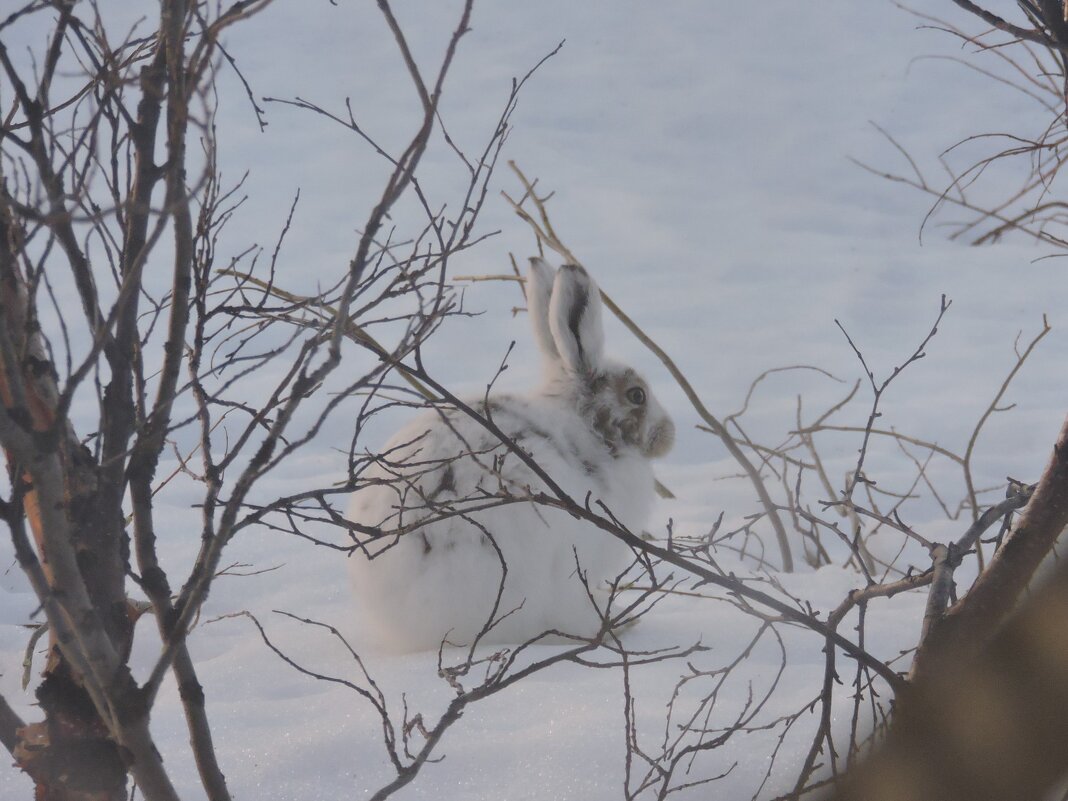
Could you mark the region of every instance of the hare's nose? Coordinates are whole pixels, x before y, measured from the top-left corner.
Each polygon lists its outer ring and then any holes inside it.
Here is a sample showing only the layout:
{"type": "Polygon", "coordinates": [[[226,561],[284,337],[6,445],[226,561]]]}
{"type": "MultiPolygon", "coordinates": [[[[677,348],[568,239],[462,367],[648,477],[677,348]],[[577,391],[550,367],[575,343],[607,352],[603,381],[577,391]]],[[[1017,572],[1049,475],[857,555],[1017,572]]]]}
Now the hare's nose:
{"type": "Polygon", "coordinates": [[[644,451],[645,455],[650,458],[657,458],[665,455],[672,449],[675,439],[675,427],[670,418],[664,417],[650,430],[644,451]]]}

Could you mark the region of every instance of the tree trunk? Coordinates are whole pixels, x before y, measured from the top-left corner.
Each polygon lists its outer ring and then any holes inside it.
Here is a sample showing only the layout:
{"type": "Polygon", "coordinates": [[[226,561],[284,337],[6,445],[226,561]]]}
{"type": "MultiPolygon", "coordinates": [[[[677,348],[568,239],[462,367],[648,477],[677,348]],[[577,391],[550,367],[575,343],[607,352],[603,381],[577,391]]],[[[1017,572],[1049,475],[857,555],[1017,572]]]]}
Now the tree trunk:
{"type": "MultiPolygon", "coordinates": [[[[19,269],[22,235],[5,208],[0,211],[0,317],[5,357],[0,359],[0,401],[7,416],[36,437],[43,453],[55,454],[62,469],[62,487],[34,487],[28,465],[19,464],[8,443],[3,441],[15,498],[22,501],[7,508],[8,517],[24,515],[36,542],[41,568],[50,592],[60,597],[66,590],[56,579],[50,565],[40,504],[61,504],[71,535],[70,545],[90,599],[107,635],[119,654],[129,654],[134,626],[127,610],[124,582],[128,548],[124,533],[104,523],[106,511],[96,503],[97,467],[92,456],[63,421],[56,421],[55,408],[58,394],[54,367],[36,335],[36,322],[30,315],[25,283],[19,269]]],[[[36,697],[46,718],[22,728],[14,751],[17,765],[31,776],[36,785],[36,801],[124,801],[127,771],[124,759],[75,669],[64,659],[53,630],[48,661],[36,697]]],[[[8,520],[21,528],[23,522],[8,520]]]]}
{"type": "MultiPolygon", "coordinates": [[[[1015,609],[1017,597],[1046,549],[1068,525],[1068,423],[1067,419],[1051,460],[1013,534],[1017,543],[992,589],[1003,593],[996,609],[983,605],[970,608],[959,624],[946,617],[947,632],[932,631],[936,638],[914,683],[899,695],[892,729],[884,745],[837,790],[834,801],[1041,801],[1047,799],[1068,772],[1068,636],[1068,563],[1062,560],[1052,578],[1015,609]]],[[[986,573],[999,569],[996,559],[986,573]]]]}

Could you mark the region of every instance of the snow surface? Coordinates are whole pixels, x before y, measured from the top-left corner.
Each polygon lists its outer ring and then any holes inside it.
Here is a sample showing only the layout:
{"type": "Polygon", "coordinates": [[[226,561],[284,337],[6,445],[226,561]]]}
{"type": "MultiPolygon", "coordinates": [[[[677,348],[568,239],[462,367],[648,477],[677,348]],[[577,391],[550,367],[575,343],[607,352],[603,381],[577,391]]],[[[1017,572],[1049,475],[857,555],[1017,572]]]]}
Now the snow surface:
{"type": "MultiPolygon", "coordinates": [[[[991,419],[974,455],[981,487],[1038,475],[1065,411],[1068,285],[1061,262],[1025,240],[976,250],[944,239],[936,226],[917,236],[929,199],[870,175],[847,157],[899,170],[900,157],[868,122],[875,121],[927,162],[963,136],[1016,124],[1039,131],[1046,121],[1009,92],[950,62],[917,58],[959,53],[957,43],[888,2],[714,4],[544,0],[523,4],[493,0],[478,4],[447,89],[442,113],[453,139],[474,148],[485,139],[516,76],[566,38],[567,43],[524,90],[505,155],[558,193],[551,206],[560,233],[601,284],[677,360],[711,410],[722,415],[741,406],[751,380],[769,367],[817,364],[848,383],[810,372],[775,373],[759,386],[748,419],[751,430],[770,442],[793,427],[797,394],[805,395],[807,418],[836,401],[862,373],[834,320],[843,323],[880,377],[912,351],[934,321],[941,293],[954,302],[925,359],[910,368],[886,395],[883,423],[959,450],[1014,359],[1013,338],[1038,333],[1044,312],[1053,327],[1007,397],[1017,408],[991,419]]],[[[374,714],[356,693],[300,675],[269,653],[247,618],[200,624],[189,640],[208,699],[219,756],[236,799],[363,799],[391,778],[374,714]]],[[[442,763],[432,764],[396,797],[404,799],[620,799],[624,754],[621,672],[562,665],[470,709],[441,743],[442,763]]],[[[261,134],[235,80],[222,80],[221,161],[232,177],[250,168],[247,202],[228,241],[272,243],[298,187],[303,191],[279,279],[292,291],[311,290],[343,270],[387,169],[351,133],[288,107],[269,106],[269,130],[261,134]]],[[[306,98],[338,109],[346,96],[374,136],[392,143],[413,132],[418,108],[373,4],[280,3],[230,33],[229,46],[259,95],[306,98]]],[[[355,676],[351,660],[324,633],[271,613],[276,608],[354,630],[344,559],[334,552],[267,532],[249,532],[233,543],[226,560],[275,571],[218,581],[203,619],[249,610],[262,619],[276,644],[314,671],[355,676]]],[[[642,368],[678,425],[679,443],[657,472],[679,499],[658,504],[650,530],[701,534],[723,510],[726,527],[757,508],[719,442],[694,429],[697,417],[652,357],[610,320],[608,350],[642,368]]],[[[520,348],[501,388],[527,387],[537,372],[525,320],[513,318],[514,286],[475,283],[465,301],[484,315],[452,322],[428,351],[458,392],[481,392],[513,338],[520,348]],[[489,353],[465,345],[499,342],[489,353]],[[458,348],[474,357],[444,360],[458,348]]],[[[744,647],[756,623],[724,602],[673,597],[624,636],[633,648],[702,641],[714,649],[703,664],[727,663],[744,647]]],[[[19,687],[27,621],[35,605],[5,542],[0,545],[0,692],[33,719],[32,695],[19,687]]],[[[396,713],[403,697],[429,719],[450,699],[450,688],[436,676],[436,654],[366,657],[396,713]]],[[[774,736],[734,741],[696,767],[705,776],[738,766],[716,785],[679,796],[748,799],[760,783],[774,736]]],[[[765,717],[795,710],[818,692],[823,642],[805,630],[781,629],[790,660],[765,717]]],[[[509,251],[528,256],[532,238],[502,200],[490,199],[482,223],[501,232],[453,266],[466,274],[503,272],[509,251]]],[[[153,719],[153,732],[184,798],[202,799],[173,685],[167,685],[153,719]]],[[[916,642],[924,597],[919,594],[872,605],[869,647],[887,657],[916,642]]],[[[160,510],[162,556],[179,576],[197,547],[193,490],[171,493],[160,510]]],[[[455,3],[419,3],[397,9],[421,65],[438,59],[457,10],[455,3]]],[[[648,743],[663,727],[665,702],[684,665],[667,663],[634,670],[637,726],[648,743]]],[[[789,590],[825,613],[863,580],[849,569],[827,568],[779,577],[789,590]]],[[[328,437],[348,439],[339,423],[268,487],[337,479],[346,467],[328,437]]],[[[726,721],[749,689],[766,690],[780,664],[776,647],[763,642],[736,678],[718,714],[726,721]]],[[[812,720],[783,746],[766,798],[784,789],[805,756],[812,720]]],[[[444,198],[464,173],[442,145],[427,155],[423,183],[444,198]]],[[[910,508],[910,521],[933,538],[951,537],[962,528],[928,503],[910,508]]],[[[911,476],[887,449],[873,453],[873,471],[887,487],[904,488],[911,476]]],[[[843,475],[855,458],[855,439],[827,437],[832,474],[843,475]]],[[[157,647],[153,626],[143,621],[134,658],[146,670],[157,647]]],[[[29,797],[26,777],[2,770],[0,799],[29,797]]],[[[933,468],[949,497],[961,497],[960,478],[943,466],[933,468]]],[[[867,398],[848,407],[843,418],[862,425],[867,398]]],[[[494,188],[517,189],[507,169],[500,169],[494,188]]]]}

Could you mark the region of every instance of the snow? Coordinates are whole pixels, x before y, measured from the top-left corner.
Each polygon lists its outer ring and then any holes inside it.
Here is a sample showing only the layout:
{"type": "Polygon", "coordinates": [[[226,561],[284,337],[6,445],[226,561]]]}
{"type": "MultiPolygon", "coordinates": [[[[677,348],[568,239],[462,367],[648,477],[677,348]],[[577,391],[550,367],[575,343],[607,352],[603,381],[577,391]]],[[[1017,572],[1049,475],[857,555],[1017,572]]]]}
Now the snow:
{"type": "MultiPolygon", "coordinates": [[[[849,158],[896,171],[901,157],[868,122],[875,121],[927,163],[965,135],[1004,128],[1007,118],[1037,129],[1046,121],[1032,107],[956,64],[920,57],[960,53],[957,44],[890,3],[849,2],[733,4],[485,0],[476,6],[472,33],[463,39],[442,112],[451,136],[475,150],[498,116],[510,83],[565,38],[567,44],[524,89],[505,154],[557,193],[550,207],[561,235],[606,290],[675,358],[709,408],[721,416],[741,407],[751,381],[767,368],[816,364],[841,381],[810,371],[777,372],[757,387],[746,429],[771,442],[793,428],[798,393],[808,420],[844,396],[862,371],[835,320],[841,321],[879,379],[910,354],[934,323],[942,293],[954,301],[924,359],[909,367],[885,395],[881,423],[959,451],[1014,361],[1013,340],[1037,335],[1045,313],[1052,327],[1004,400],[1017,406],[991,418],[975,452],[978,486],[1037,476],[1060,424],[1067,395],[1068,283],[1061,261],[1024,239],[976,249],[946,239],[936,223],[917,236],[930,199],[862,171],[849,158]]],[[[220,578],[189,641],[206,694],[221,763],[236,799],[363,799],[392,778],[374,711],[354,691],[299,675],[263,645],[244,609],[257,616],[276,645],[313,672],[355,679],[360,673],[330,634],[273,612],[282,609],[359,636],[343,555],[294,538],[256,529],[242,533],[223,558],[269,572],[220,578]]],[[[470,708],[442,741],[438,755],[397,799],[621,798],[624,766],[623,672],[560,664],[470,708]]],[[[278,282],[297,293],[330,283],[346,264],[387,169],[352,133],[289,107],[270,105],[267,133],[260,133],[235,78],[222,80],[221,162],[232,179],[249,167],[248,200],[229,231],[235,252],[252,240],[271,246],[299,186],[301,197],[278,282]]],[[[400,61],[372,4],[280,3],[230,32],[229,45],[259,96],[304,97],[337,109],[346,96],[374,136],[394,144],[414,130],[418,100],[399,76],[400,61]]],[[[678,443],[656,472],[678,498],[657,503],[649,530],[701,536],[724,511],[724,531],[758,508],[748,486],[717,440],[697,430],[695,413],[657,362],[613,320],[608,320],[608,350],[646,374],[678,427],[678,443]]],[[[537,364],[524,319],[512,317],[515,286],[478,283],[466,289],[466,306],[485,313],[452,321],[426,353],[458,394],[481,392],[513,339],[520,344],[500,388],[518,392],[536,381],[537,364]]],[[[757,624],[727,602],[678,596],[666,599],[623,638],[634,649],[703,643],[705,668],[727,664],[746,646],[757,624]]],[[[0,693],[33,720],[32,694],[19,688],[27,622],[36,606],[5,542],[0,544],[0,693]]],[[[395,714],[405,702],[431,721],[452,696],[431,652],[400,656],[364,653],[395,714]]],[[[737,739],[696,764],[701,776],[735,769],[717,784],[678,796],[749,799],[760,784],[777,734],[765,732],[737,739]]],[[[823,641],[811,632],[779,626],[789,660],[763,719],[797,710],[820,691],[823,641]]],[[[490,197],[482,227],[502,231],[453,265],[461,274],[503,273],[509,253],[531,255],[532,237],[503,201],[490,197]]],[[[157,742],[185,800],[202,798],[174,686],[168,679],[152,721],[157,742]]],[[[868,646],[886,658],[916,643],[925,597],[916,593],[871,603],[868,646]]],[[[652,749],[663,734],[665,705],[685,665],[672,660],[632,670],[639,738],[652,749]]],[[[177,578],[196,552],[195,488],[177,483],[160,505],[162,557],[177,578]]],[[[421,65],[435,64],[454,21],[456,3],[410,4],[397,10],[421,65]]],[[[338,480],[346,468],[330,437],[348,441],[342,420],[264,488],[338,480]]],[[[725,687],[716,720],[729,721],[749,691],[767,690],[780,666],[779,648],[765,639],[725,687]]],[[[864,579],[850,568],[776,575],[788,591],[826,613],[864,579]]],[[[805,756],[815,721],[810,715],[786,739],[762,798],[786,790],[805,756]]],[[[427,154],[423,185],[442,198],[463,178],[463,168],[441,145],[427,154]]],[[[958,536],[965,523],[946,520],[931,500],[905,505],[905,519],[932,539],[958,536]]],[[[884,441],[873,448],[869,470],[885,488],[906,489],[912,473],[884,441]]],[[[856,437],[829,434],[821,441],[836,480],[856,462],[856,437]]],[[[158,644],[153,624],[141,621],[134,656],[138,671],[147,671],[158,644]]],[[[959,474],[937,460],[931,473],[949,499],[963,496],[959,474]]],[[[14,770],[2,770],[0,799],[29,797],[29,782],[14,770]]],[[[864,385],[841,421],[863,426],[871,399],[864,385]]],[[[516,193],[518,184],[503,165],[492,188],[516,193]]],[[[885,531],[873,547],[892,554],[901,540],[885,531]]],[[[850,706],[839,707],[835,730],[848,733],[850,706]]],[[[540,659],[562,646],[544,645],[528,656],[540,659]]],[[[383,443],[391,431],[383,427],[366,445],[383,443]]],[[[749,571],[725,552],[719,561],[749,571]]],[[[854,665],[842,659],[847,686],[854,665]]],[[[923,567],[918,549],[904,557],[923,567]]],[[[414,219],[404,206],[397,225],[414,219]]]]}

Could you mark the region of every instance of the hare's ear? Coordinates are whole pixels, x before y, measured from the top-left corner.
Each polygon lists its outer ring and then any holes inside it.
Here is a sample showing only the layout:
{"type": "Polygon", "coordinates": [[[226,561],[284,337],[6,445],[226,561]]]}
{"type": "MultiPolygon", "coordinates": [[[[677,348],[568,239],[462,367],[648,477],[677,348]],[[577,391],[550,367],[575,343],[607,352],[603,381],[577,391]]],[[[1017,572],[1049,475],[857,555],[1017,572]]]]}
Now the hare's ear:
{"type": "Polygon", "coordinates": [[[573,373],[588,374],[599,370],[603,365],[604,334],[602,320],[602,306],[599,289],[584,269],[579,265],[565,264],[557,271],[550,303],[549,321],[553,337],[562,362],[573,373]]]}
{"type": "Polygon", "coordinates": [[[526,283],[527,308],[536,342],[546,362],[558,363],[560,358],[549,323],[550,299],[553,287],[555,269],[539,257],[532,257],[526,283]]]}

